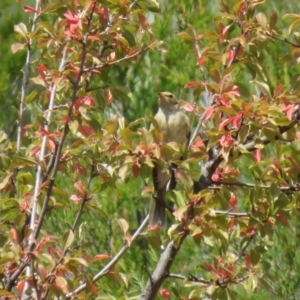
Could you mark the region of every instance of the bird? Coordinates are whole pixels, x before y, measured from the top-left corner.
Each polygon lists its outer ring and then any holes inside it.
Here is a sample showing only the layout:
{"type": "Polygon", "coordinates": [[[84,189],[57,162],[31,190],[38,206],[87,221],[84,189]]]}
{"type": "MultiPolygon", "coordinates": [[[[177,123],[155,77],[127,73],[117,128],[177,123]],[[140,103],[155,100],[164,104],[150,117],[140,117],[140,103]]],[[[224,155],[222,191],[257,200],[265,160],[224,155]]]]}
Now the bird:
{"type": "MultiPolygon", "coordinates": [[[[159,107],[158,111],[154,117],[158,126],[158,130],[162,133],[163,137],[162,141],[165,143],[175,142],[182,146],[183,144],[188,143],[190,132],[190,121],[188,117],[179,107],[177,98],[170,92],[158,92],[159,107]]],[[[153,204],[150,208],[149,222],[152,227],[158,226],[163,228],[166,224],[166,217],[165,210],[166,206],[165,201],[167,189],[171,190],[175,188],[176,182],[173,168],[167,170],[154,161],[154,166],[152,174],[155,191],[153,197],[154,199],[153,204]]]]}

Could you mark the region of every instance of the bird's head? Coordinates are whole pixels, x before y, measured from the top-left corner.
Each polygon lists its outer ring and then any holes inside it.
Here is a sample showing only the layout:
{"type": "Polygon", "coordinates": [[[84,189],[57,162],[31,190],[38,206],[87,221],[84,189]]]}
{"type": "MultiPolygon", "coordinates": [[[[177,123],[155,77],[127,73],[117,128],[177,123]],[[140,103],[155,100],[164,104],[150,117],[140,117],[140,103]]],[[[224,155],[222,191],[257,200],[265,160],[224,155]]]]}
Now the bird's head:
{"type": "Polygon", "coordinates": [[[159,107],[162,109],[167,109],[171,110],[179,108],[178,107],[178,101],[177,99],[172,93],[168,92],[160,92],[159,94],[158,92],[159,102],[159,107]]]}

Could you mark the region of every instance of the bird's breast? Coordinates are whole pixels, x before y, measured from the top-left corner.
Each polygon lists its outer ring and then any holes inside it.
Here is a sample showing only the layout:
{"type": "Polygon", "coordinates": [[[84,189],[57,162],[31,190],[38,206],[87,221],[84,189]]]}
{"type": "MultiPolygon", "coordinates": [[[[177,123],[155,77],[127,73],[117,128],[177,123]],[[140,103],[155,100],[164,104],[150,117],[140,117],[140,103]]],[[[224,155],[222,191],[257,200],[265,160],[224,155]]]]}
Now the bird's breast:
{"type": "Polygon", "coordinates": [[[183,112],[179,111],[177,112],[168,114],[168,113],[159,112],[156,116],[156,119],[160,128],[160,130],[163,134],[165,143],[166,142],[176,142],[180,144],[183,144],[187,139],[189,128],[189,119],[183,112]]]}

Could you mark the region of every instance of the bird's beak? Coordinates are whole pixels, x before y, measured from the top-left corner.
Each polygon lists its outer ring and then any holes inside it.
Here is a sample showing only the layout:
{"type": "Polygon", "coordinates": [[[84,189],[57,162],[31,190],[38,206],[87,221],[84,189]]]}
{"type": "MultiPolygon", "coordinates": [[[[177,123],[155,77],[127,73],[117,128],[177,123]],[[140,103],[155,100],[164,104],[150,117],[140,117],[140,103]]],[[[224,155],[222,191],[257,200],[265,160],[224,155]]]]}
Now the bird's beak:
{"type": "Polygon", "coordinates": [[[165,99],[165,95],[162,93],[158,93],[158,95],[159,99],[164,100],[165,99]]]}

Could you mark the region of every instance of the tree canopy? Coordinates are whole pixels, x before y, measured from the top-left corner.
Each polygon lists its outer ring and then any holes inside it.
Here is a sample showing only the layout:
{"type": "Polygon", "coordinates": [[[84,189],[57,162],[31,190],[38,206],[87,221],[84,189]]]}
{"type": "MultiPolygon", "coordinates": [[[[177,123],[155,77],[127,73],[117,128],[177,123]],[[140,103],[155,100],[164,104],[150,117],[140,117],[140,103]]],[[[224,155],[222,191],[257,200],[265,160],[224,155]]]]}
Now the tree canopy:
{"type": "Polygon", "coordinates": [[[300,228],[298,224],[300,160],[299,149],[299,98],[300,16],[297,2],[251,0],[237,1],[204,1],[108,0],[38,1],[13,3],[4,0],[0,21],[1,52],[5,53],[0,72],[3,84],[0,89],[2,116],[0,122],[0,279],[0,297],[22,299],[244,299],[296,299],[299,294],[299,267],[298,242],[300,228]],[[190,118],[192,130],[188,148],[174,142],[165,143],[153,116],[158,108],[157,92],[170,91],[180,99],[179,104],[190,118]],[[177,189],[167,192],[167,226],[163,228],[148,226],[149,205],[153,194],[152,170],[155,163],[166,169],[176,164],[177,189]]]}

